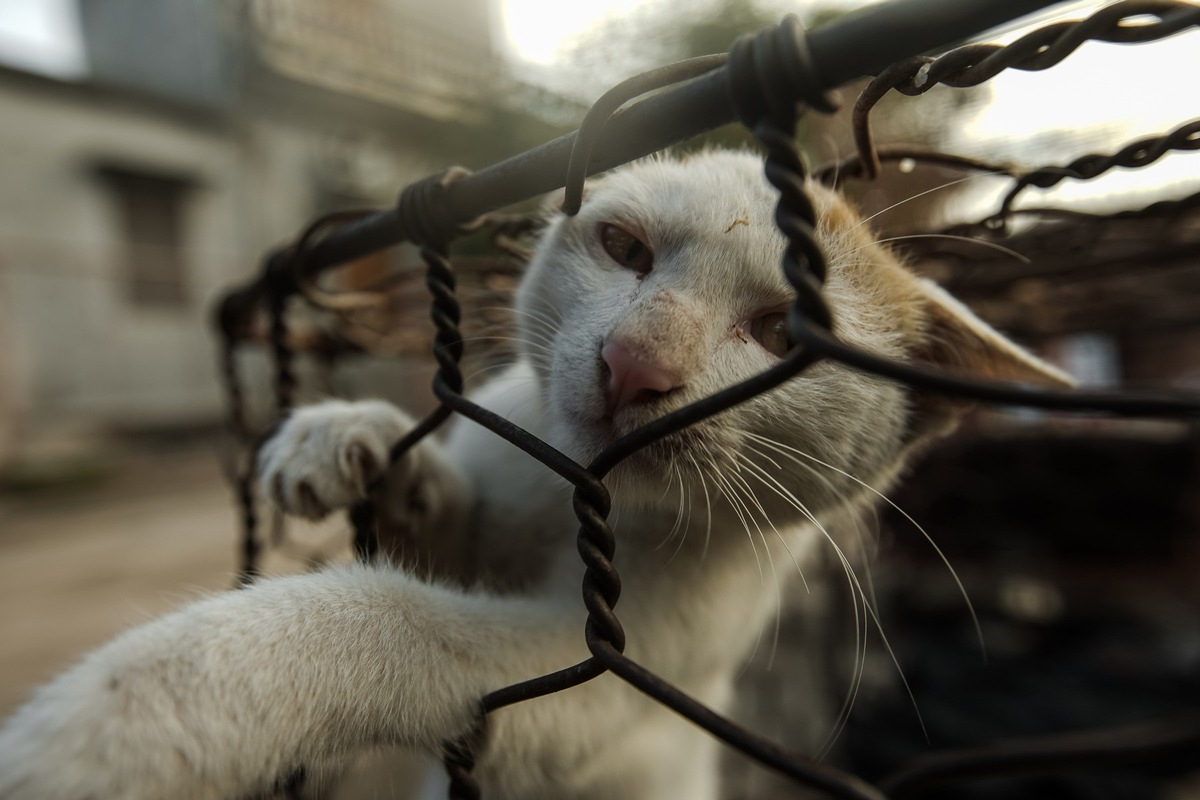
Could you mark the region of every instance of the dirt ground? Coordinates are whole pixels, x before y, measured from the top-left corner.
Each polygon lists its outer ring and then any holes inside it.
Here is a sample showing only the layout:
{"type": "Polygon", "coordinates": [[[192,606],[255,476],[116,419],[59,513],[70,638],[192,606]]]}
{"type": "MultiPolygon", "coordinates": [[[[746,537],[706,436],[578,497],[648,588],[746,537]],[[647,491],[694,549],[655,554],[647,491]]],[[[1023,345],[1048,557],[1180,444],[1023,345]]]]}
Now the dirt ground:
{"type": "Polygon", "coordinates": [[[7,716],[31,691],[93,647],[126,628],[172,608],[203,591],[229,587],[235,566],[236,517],[213,456],[202,452],[143,460],[103,486],[60,493],[43,491],[34,496],[11,496],[0,499],[0,643],[0,716],[7,716]]]}
{"type": "MultiPolygon", "coordinates": [[[[137,457],[104,485],[83,490],[0,496],[0,677],[0,720],[8,716],[31,692],[87,652],[123,630],[179,606],[201,594],[229,588],[234,582],[238,551],[237,514],[212,452],[201,451],[137,457]]],[[[339,798],[374,798],[407,796],[418,772],[416,763],[392,753],[366,757],[375,768],[348,773],[333,794],[339,798]]],[[[263,565],[270,575],[305,570],[307,557],[348,555],[348,537],[339,519],[320,526],[291,526],[287,551],[269,553],[263,565]]]]}

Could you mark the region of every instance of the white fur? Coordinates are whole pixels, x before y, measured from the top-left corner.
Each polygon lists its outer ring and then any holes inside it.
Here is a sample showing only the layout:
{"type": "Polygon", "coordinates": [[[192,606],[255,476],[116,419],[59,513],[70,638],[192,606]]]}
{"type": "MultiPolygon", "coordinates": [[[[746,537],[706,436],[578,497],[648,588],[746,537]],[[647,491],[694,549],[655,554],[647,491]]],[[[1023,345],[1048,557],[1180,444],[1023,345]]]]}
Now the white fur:
{"type": "MultiPolygon", "coordinates": [[[[450,542],[463,561],[428,555],[432,574],[471,585],[461,590],[384,567],[352,567],[269,581],[202,601],[122,635],[40,690],[0,733],[0,799],[17,800],[104,798],[240,798],[260,791],[298,767],[339,761],[372,744],[403,744],[432,751],[466,729],[482,694],[586,658],[570,487],[527,455],[469,421],[459,420],[443,447],[427,440],[388,476],[387,516],[406,524],[418,549],[450,542]],[[421,515],[405,511],[415,481],[426,487],[421,515]]],[[[746,334],[748,320],[787,305],[793,295],[777,268],[783,243],[772,221],[774,198],[753,155],[712,152],[683,163],[651,159],[591,185],[581,214],[553,221],[518,293],[524,351],[510,370],[477,392],[475,399],[585,464],[619,435],[663,413],[762,371],[776,359],[746,334]],[[604,419],[602,343],[612,336],[685,378],[676,392],[604,419]],[[644,277],[613,262],[598,243],[597,228],[608,221],[642,233],[656,258],[644,277]]],[[[794,494],[821,521],[866,503],[865,491],[836,473],[785,455],[793,447],[883,489],[921,437],[909,397],[900,388],[832,364],[818,364],[790,383],[636,455],[610,475],[622,597],[616,610],[628,634],[627,654],[718,710],[728,707],[733,676],[777,606],[777,585],[823,539],[817,527],[784,494],[794,494]],[[762,508],[729,500],[753,492],[762,508]]],[[[563,693],[492,714],[477,773],[489,798],[715,798],[717,794],[715,742],[609,675],[563,693]]],[[[338,402],[298,411],[264,451],[260,464],[266,491],[294,513],[315,515],[361,498],[366,481],[347,454],[356,443],[379,460],[412,421],[387,404],[338,402]],[[305,482],[320,505],[300,499],[305,482]]],[[[824,221],[818,232],[831,259],[828,292],[840,337],[888,357],[908,359],[920,352],[928,325],[922,285],[876,245],[836,196],[812,187],[824,221]]]]}

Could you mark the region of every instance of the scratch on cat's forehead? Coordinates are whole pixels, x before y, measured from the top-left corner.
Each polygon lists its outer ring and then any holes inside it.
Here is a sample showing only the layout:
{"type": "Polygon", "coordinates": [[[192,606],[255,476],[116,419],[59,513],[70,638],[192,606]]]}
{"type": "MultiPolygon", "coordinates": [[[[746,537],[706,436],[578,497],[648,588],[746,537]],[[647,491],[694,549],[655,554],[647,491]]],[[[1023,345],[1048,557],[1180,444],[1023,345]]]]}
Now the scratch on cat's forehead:
{"type": "Polygon", "coordinates": [[[724,231],[725,235],[734,230],[735,227],[742,225],[749,227],[750,225],[750,221],[748,213],[743,211],[740,216],[734,219],[724,231]]]}

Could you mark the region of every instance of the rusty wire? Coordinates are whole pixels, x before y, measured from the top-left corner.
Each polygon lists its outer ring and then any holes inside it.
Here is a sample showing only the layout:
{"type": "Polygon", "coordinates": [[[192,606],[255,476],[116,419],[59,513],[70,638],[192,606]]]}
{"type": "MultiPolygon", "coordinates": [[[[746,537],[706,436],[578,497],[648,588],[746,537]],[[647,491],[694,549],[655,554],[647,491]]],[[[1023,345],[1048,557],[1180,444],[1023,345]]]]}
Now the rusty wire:
{"type": "Polygon", "coordinates": [[[938,57],[917,56],[897,62],[881,72],[861,93],[853,109],[854,134],[863,175],[870,178],[877,177],[880,165],[870,126],[870,112],[881,99],[893,89],[909,96],[920,95],[941,84],[957,88],[977,86],[1009,68],[1027,71],[1045,70],[1059,63],[1086,42],[1138,43],[1158,40],[1200,24],[1200,6],[1173,0],[1123,0],[1098,11],[1084,20],[1058,22],[1028,33],[1009,45],[971,44],[956,48],[938,57]]]}
{"type": "Polygon", "coordinates": [[[1184,124],[1167,134],[1140,139],[1109,155],[1089,154],[1076,159],[1061,167],[1044,167],[1024,174],[1015,183],[1003,200],[995,218],[1001,222],[1010,214],[1015,200],[1026,188],[1032,186],[1043,189],[1051,188],[1067,178],[1084,181],[1093,179],[1116,167],[1139,168],[1152,163],[1168,153],[1200,150],[1200,119],[1195,119],[1184,124]]]}
{"type": "MultiPolygon", "coordinates": [[[[877,800],[918,794],[927,785],[1063,762],[1094,764],[1194,745],[1200,738],[1200,720],[1194,716],[1137,730],[1098,731],[1082,739],[1059,737],[939,756],[894,776],[879,786],[786,750],[710,710],[624,655],[624,632],[616,613],[621,581],[612,563],[617,543],[606,519],[612,502],[603,479],[620,461],[640,449],[792,378],[823,357],[917,387],[999,403],[1157,417],[1200,417],[1200,401],[1193,397],[1047,392],[987,381],[971,381],[874,357],[836,341],[822,293],[825,259],[814,239],[815,212],[804,190],[805,172],[793,138],[799,106],[829,110],[825,92],[854,76],[845,62],[835,69],[825,47],[839,37],[810,38],[791,16],[781,24],[737,41],[727,56],[665,69],[613,89],[576,134],[475,176],[455,168],[408,186],[393,212],[315,223],[295,246],[270,256],[263,277],[229,295],[222,306],[221,324],[227,343],[224,366],[233,429],[245,428],[231,343],[245,336],[247,319],[262,305],[269,312],[278,408],[289,408],[295,388],[285,314],[288,298],[298,293],[319,307],[345,312],[372,301],[365,297],[331,298],[315,288],[316,272],[404,239],[421,245],[436,334],[433,351],[439,367],[432,387],[440,405],[391,449],[395,460],[455,413],[476,421],[533,456],[575,486],[573,504],[580,523],[577,545],[587,569],[581,592],[589,617],[583,634],[592,657],[583,662],[497,690],[481,698],[478,720],[469,735],[443,746],[453,799],[479,798],[482,791],[472,773],[478,751],[486,745],[486,717],[491,711],[580,684],[609,671],[755,760],[831,797],[877,800]],[[508,421],[468,401],[463,395],[461,314],[446,245],[463,231],[464,223],[511,200],[511,192],[539,193],[547,188],[533,157],[560,171],[557,185],[568,184],[566,211],[577,210],[583,175],[651,151],[684,135],[682,127],[647,132],[654,115],[708,101],[719,86],[726,108],[701,114],[703,126],[736,119],[752,130],[766,151],[766,177],[780,193],[776,219],[788,242],[781,267],[797,294],[787,322],[798,346],[772,369],[657,420],[619,439],[585,467],[508,421]],[[701,74],[698,78],[617,112],[631,97],[701,74]],[[522,175],[500,189],[498,177],[522,175]]],[[[882,69],[854,107],[860,154],[852,162],[817,172],[816,178],[877,175],[880,161],[906,158],[1005,175],[1017,182],[998,215],[1004,219],[1025,211],[1012,208],[1012,198],[1027,186],[1050,185],[1065,176],[1089,179],[1114,166],[1140,167],[1170,150],[1196,149],[1196,126],[1190,123],[1163,138],[1139,141],[1108,158],[1090,156],[1060,168],[1022,173],[1010,166],[908,149],[879,150],[870,139],[870,109],[891,89],[918,95],[937,83],[973,86],[1008,68],[1045,70],[1088,40],[1149,42],[1200,22],[1200,7],[1170,0],[1125,0],[1084,20],[1047,26],[1008,45],[967,45],[938,58],[905,54],[893,67],[882,69]],[[1150,15],[1157,22],[1131,25],[1129,20],[1150,15]]],[[[376,551],[371,503],[354,508],[357,551],[367,559],[376,551]]],[[[970,32],[945,29],[937,40],[940,45],[970,32]]],[[[842,33],[870,25],[870,17],[846,23],[842,33]]],[[[928,39],[913,39],[911,50],[928,48],[928,39]]],[[[1009,17],[1028,8],[1011,6],[1009,17]]]]}

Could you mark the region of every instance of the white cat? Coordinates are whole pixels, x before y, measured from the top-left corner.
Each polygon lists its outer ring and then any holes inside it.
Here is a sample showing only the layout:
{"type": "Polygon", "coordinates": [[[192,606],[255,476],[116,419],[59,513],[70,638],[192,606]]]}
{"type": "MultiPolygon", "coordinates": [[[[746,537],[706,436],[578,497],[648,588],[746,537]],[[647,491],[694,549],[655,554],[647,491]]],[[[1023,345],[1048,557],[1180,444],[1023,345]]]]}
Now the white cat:
{"type": "MultiPolygon", "coordinates": [[[[123,634],[38,691],[0,732],[0,798],[7,800],[110,798],[240,798],[260,793],[298,768],[335,764],[373,744],[401,744],[432,751],[469,729],[483,694],[587,658],[570,488],[535,460],[472,422],[458,420],[443,445],[427,440],[388,474],[387,527],[419,552],[423,570],[451,581],[427,581],[408,569],[356,566],[276,579],[207,599],[123,634]]],[[[775,199],[755,155],[711,152],[684,160],[645,160],[590,185],[581,214],[553,219],[517,293],[522,353],[507,371],[477,392],[474,399],[585,464],[608,444],[647,421],[771,367],[790,345],[782,319],[794,295],[778,269],[784,242],[772,219],[775,199]]],[[[883,491],[915,448],[952,425],[955,405],[822,361],[788,383],[636,454],[609,475],[622,595],[616,610],[628,636],[626,654],[717,710],[728,707],[733,677],[778,607],[776,583],[827,541],[827,523],[870,502],[873,493],[845,474],[883,491]]],[[[609,674],[570,690],[491,714],[476,773],[488,798],[715,798],[717,793],[715,741],[609,674]]],[[[839,338],[898,361],[936,361],[955,371],[1059,385],[1070,379],[1006,341],[936,287],[904,270],[838,195],[812,184],[820,243],[830,260],[826,292],[839,338]]],[[[355,502],[412,420],[388,404],[331,402],[297,411],[260,455],[264,489],[289,512],[315,517],[355,502]]]]}

